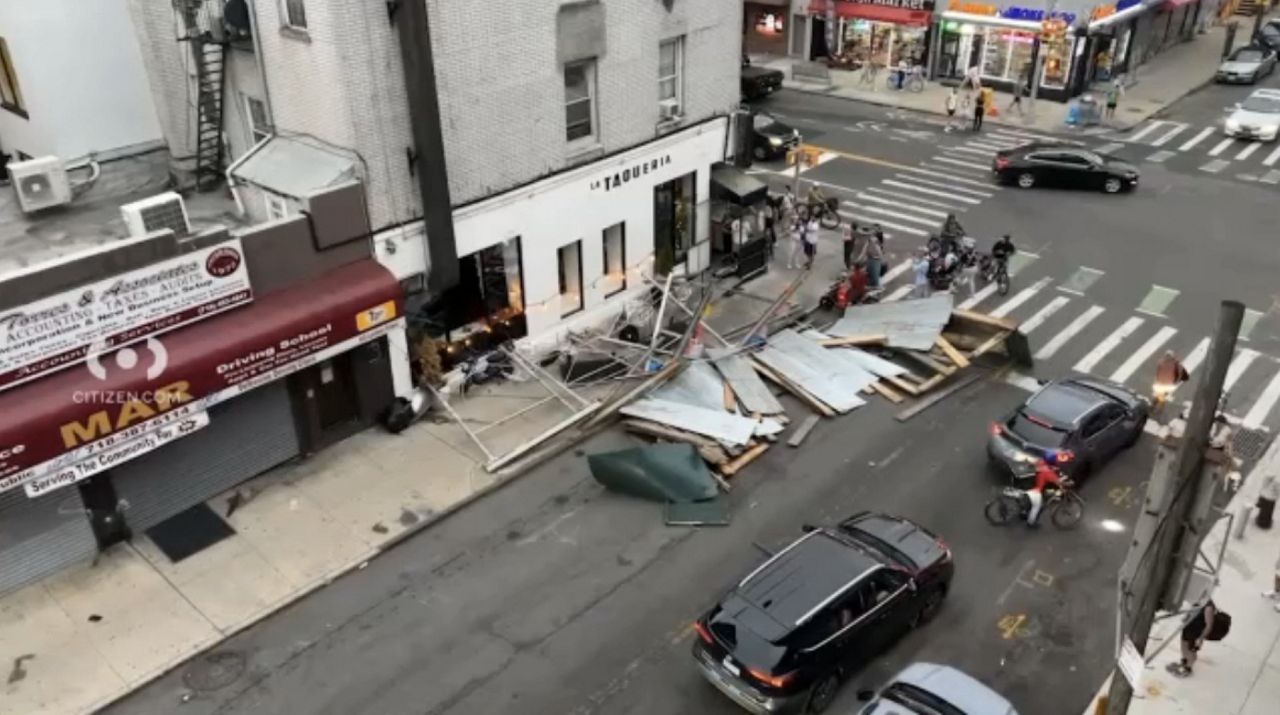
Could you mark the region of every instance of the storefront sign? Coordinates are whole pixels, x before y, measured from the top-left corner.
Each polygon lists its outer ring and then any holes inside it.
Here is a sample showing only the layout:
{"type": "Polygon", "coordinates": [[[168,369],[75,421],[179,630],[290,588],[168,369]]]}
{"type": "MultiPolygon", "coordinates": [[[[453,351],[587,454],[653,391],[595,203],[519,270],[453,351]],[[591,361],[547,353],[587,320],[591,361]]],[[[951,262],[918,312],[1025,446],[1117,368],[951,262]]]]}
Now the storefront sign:
{"type": "Polygon", "coordinates": [[[1000,14],[1000,9],[997,5],[968,2],[961,0],[951,0],[948,7],[949,11],[982,16],[996,16],[1000,14]]]}
{"type": "Polygon", "coordinates": [[[845,0],[856,5],[867,5],[884,7],[915,11],[932,11],[934,6],[933,0],[845,0]]]}
{"type": "Polygon", "coordinates": [[[602,188],[607,192],[619,188],[633,180],[672,163],[671,157],[668,153],[659,157],[644,161],[634,163],[620,170],[591,181],[590,188],[593,192],[602,188]]]}
{"type": "Polygon", "coordinates": [[[76,365],[90,356],[118,348],[251,302],[253,297],[240,239],[236,239],[70,290],[5,313],[0,313],[0,391],[57,370],[76,365]]]}
{"type": "Polygon", "coordinates": [[[24,487],[28,497],[37,497],[49,492],[75,483],[156,449],[209,425],[208,413],[202,410],[184,414],[180,419],[170,420],[158,427],[154,427],[139,437],[97,452],[90,458],[55,471],[51,473],[25,482],[24,487]]]}
{"type": "MultiPolygon", "coordinates": [[[[973,15],[993,17],[999,17],[1012,20],[1021,20],[1029,22],[1042,22],[1046,17],[1045,10],[1038,8],[1027,8],[1016,6],[1001,8],[997,5],[968,2],[961,0],[951,0],[948,6],[948,11],[973,15]]],[[[1075,22],[1076,14],[1067,12],[1054,12],[1048,17],[1062,20],[1070,24],[1075,22]]]]}

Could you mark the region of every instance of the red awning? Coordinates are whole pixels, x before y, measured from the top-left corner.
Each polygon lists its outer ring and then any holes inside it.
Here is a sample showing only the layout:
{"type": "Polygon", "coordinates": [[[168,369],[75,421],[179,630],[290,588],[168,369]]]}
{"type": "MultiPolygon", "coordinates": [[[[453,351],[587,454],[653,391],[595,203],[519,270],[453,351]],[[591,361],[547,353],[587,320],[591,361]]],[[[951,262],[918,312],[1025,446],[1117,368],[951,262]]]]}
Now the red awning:
{"type": "MultiPolygon", "coordinates": [[[[926,6],[924,2],[916,3],[904,0],[903,7],[898,7],[841,0],[835,0],[836,4],[835,8],[837,16],[848,19],[860,19],[906,25],[928,26],[932,13],[930,9],[909,9],[914,5],[922,8],[926,6]]],[[[828,0],[811,0],[809,9],[812,14],[826,14],[828,0]]]]}
{"type": "Polygon", "coordinates": [[[337,269],[306,283],[270,294],[251,305],[160,336],[156,340],[133,345],[138,363],[127,369],[110,353],[98,361],[100,380],[87,363],[0,393],[0,493],[31,477],[31,468],[56,460],[60,466],[83,459],[85,452],[150,429],[149,423],[185,405],[193,409],[203,399],[246,390],[276,379],[304,360],[338,344],[378,333],[403,313],[401,285],[389,271],[373,260],[363,260],[337,269]],[[148,369],[161,362],[165,367],[151,379],[148,369]]]}

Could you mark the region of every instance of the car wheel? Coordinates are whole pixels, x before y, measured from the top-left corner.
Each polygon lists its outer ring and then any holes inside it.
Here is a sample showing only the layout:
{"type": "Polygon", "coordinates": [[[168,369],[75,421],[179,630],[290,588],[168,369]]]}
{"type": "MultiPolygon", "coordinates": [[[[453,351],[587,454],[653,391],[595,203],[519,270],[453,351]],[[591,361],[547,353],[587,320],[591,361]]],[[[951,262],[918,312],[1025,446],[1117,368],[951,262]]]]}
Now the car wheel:
{"type": "Polygon", "coordinates": [[[805,712],[816,714],[824,712],[834,700],[839,686],[839,678],[835,672],[816,681],[811,687],[805,712]]]}
{"type": "Polygon", "coordinates": [[[1117,177],[1108,177],[1104,183],[1103,188],[1106,193],[1111,194],[1119,193],[1123,187],[1123,182],[1117,177]]]}
{"type": "Polygon", "coordinates": [[[767,152],[763,146],[755,146],[753,149],[753,154],[754,158],[758,161],[764,161],[769,158],[767,152]]]}
{"type": "Polygon", "coordinates": [[[1123,443],[1122,448],[1128,449],[1134,446],[1139,440],[1144,431],[1148,418],[1144,416],[1137,424],[1131,436],[1123,443]]]}
{"type": "Polygon", "coordinates": [[[1028,172],[1023,172],[1017,176],[1017,184],[1020,188],[1027,189],[1031,188],[1036,184],[1035,176],[1028,172]]]}
{"type": "Polygon", "coordinates": [[[939,587],[930,590],[928,594],[926,594],[924,603],[911,624],[914,629],[930,622],[937,614],[941,608],[945,595],[945,588],[939,587]]]}

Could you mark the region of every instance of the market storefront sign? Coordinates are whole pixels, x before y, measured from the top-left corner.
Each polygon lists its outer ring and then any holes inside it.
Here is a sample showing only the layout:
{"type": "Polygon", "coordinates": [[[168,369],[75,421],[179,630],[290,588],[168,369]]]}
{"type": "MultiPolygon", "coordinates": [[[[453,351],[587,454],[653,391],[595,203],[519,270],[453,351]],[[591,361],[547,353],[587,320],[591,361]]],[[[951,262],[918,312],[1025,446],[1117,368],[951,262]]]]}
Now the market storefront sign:
{"type": "Polygon", "coordinates": [[[178,419],[170,420],[159,426],[147,425],[153,428],[141,436],[98,451],[89,458],[23,483],[27,496],[33,498],[72,484],[164,446],[207,426],[209,422],[208,413],[202,410],[191,412],[184,410],[178,419]]]}
{"type": "Polygon", "coordinates": [[[607,192],[619,188],[633,180],[671,164],[672,160],[669,153],[661,156],[630,164],[620,170],[616,170],[600,178],[593,180],[589,186],[593,192],[602,188],[607,192]]]}
{"type": "Polygon", "coordinates": [[[253,297],[241,243],[239,238],[82,286],[0,314],[0,392],[58,370],[80,364],[86,359],[215,315],[251,302],[253,297]]]}
{"type": "Polygon", "coordinates": [[[991,17],[998,17],[1006,19],[1038,23],[1048,18],[1062,20],[1069,24],[1074,23],[1077,14],[1069,12],[1056,12],[1047,15],[1044,9],[1015,6],[1010,6],[1002,8],[993,4],[966,2],[962,0],[951,0],[948,6],[948,12],[991,17]]]}

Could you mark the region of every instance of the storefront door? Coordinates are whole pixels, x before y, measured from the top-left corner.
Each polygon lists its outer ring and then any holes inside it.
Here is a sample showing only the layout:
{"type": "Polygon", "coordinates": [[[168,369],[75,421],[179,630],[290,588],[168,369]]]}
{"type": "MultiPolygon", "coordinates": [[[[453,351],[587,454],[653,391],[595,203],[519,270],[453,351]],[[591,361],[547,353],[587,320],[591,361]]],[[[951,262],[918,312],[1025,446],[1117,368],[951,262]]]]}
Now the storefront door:
{"type": "Polygon", "coordinates": [[[655,270],[659,275],[669,274],[675,266],[685,262],[692,241],[694,224],[693,209],[695,202],[694,180],[696,171],[656,186],[654,190],[654,210],[655,270]]]}
{"type": "Polygon", "coordinates": [[[52,574],[72,564],[93,558],[98,552],[98,545],[78,489],[59,490],[31,499],[21,487],[0,494],[0,594],[7,593],[52,574]]]}

